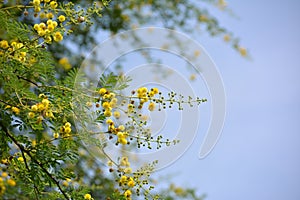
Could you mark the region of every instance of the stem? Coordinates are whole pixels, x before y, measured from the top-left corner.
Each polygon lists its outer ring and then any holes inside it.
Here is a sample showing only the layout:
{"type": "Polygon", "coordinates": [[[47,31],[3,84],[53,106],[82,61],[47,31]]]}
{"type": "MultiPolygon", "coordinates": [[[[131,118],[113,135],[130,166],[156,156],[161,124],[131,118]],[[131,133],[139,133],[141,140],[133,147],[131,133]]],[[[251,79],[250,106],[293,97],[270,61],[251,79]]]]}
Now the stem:
{"type": "MultiPolygon", "coordinates": [[[[28,171],[29,173],[30,171],[29,166],[28,166],[26,157],[24,151],[18,146],[20,148],[22,156],[24,160],[25,166],[28,171]]],[[[39,200],[38,194],[39,192],[37,187],[35,183],[34,182],[33,180],[34,190],[34,192],[37,200],[39,200]]]]}
{"type": "Polygon", "coordinates": [[[18,9],[29,8],[34,6],[19,5],[14,5],[16,6],[11,6],[3,8],[0,8],[0,10],[7,10],[17,8],[18,9]]]}
{"type": "Polygon", "coordinates": [[[17,75],[17,78],[20,79],[27,81],[27,82],[31,83],[36,86],[38,87],[40,86],[36,83],[30,80],[19,75],[17,75]]]}

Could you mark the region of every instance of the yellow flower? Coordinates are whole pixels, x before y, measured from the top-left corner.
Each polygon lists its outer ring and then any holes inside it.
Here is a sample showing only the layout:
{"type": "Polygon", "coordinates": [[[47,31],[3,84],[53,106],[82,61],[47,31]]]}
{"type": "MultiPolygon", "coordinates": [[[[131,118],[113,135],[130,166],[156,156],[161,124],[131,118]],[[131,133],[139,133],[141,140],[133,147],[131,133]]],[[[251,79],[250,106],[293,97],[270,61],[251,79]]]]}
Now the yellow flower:
{"type": "Polygon", "coordinates": [[[105,110],[104,115],[104,116],[108,117],[112,116],[112,112],[109,110],[105,110]]]}
{"type": "Polygon", "coordinates": [[[85,194],[84,197],[85,200],[92,200],[92,196],[89,194],[85,194]]]}
{"type": "Polygon", "coordinates": [[[199,50],[195,50],[197,51],[194,51],[194,56],[197,57],[200,55],[200,51],[199,50]]]}
{"type": "Polygon", "coordinates": [[[55,32],[54,37],[53,35],[54,41],[59,42],[64,39],[63,38],[63,37],[61,33],[59,32],[55,32]]]}
{"type": "Polygon", "coordinates": [[[17,115],[20,113],[20,109],[16,107],[12,107],[12,111],[17,115]]]}
{"type": "Polygon", "coordinates": [[[40,93],[38,97],[41,98],[46,98],[45,94],[42,93],[41,95],[40,93]]]}
{"type": "Polygon", "coordinates": [[[52,40],[51,36],[47,36],[45,39],[45,42],[49,44],[51,44],[52,40]]]}
{"type": "Polygon", "coordinates": [[[54,9],[58,6],[57,2],[53,1],[50,2],[50,6],[53,10],[54,9]]]}
{"type": "Polygon", "coordinates": [[[23,47],[24,46],[23,43],[17,43],[16,46],[17,49],[19,49],[23,47]]]}
{"type": "Polygon", "coordinates": [[[58,19],[60,22],[64,22],[65,20],[65,16],[64,15],[60,15],[58,18],[58,19]]]}
{"type": "Polygon", "coordinates": [[[226,36],[225,34],[223,38],[225,42],[229,42],[230,41],[230,37],[227,33],[226,36]]]}
{"type": "Polygon", "coordinates": [[[40,4],[40,0],[33,0],[33,4],[36,6],[39,6],[40,4]]]}
{"type": "Polygon", "coordinates": [[[92,105],[92,102],[86,102],[86,106],[88,107],[92,107],[93,103],[92,105]]]}
{"type": "Polygon", "coordinates": [[[195,74],[191,74],[189,78],[192,82],[193,81],[196,79],[196,75],[195,74]]]}
{"type": "Polygon", "coordinates": [[[122,137],[118,139],[118,142],[124,145],[128,144],[127,143],[127,139],[126,139],[123,137],[122,137]]]}
{"type": "Polygon", "coordinates": [[[69,182],[65,180],[62,182],[63,187],[64,185],[66,188],[69,184],[69,182]]]}
{"type": "Polygon", "coordinates": [[[14,41],[12,43],[11,41],[11,46],[16,47],[17,43],[14,41]]]}
{"type": "Polygon", "coordinates": [[[124,193],[125,198],[126,197],[130,197],[132,194],[133,193],[129,190],[126,190],[124,193]]]}
{"type": "Polygon", "coordinates": [[[183,195],[184,191],[183,188],[177,187],[174,189],[175,194],[179,196],[182,195],[183,195]]]}
{"type": "Polygon", "coordinates": [[[49,12],[50,13],[46,13],[48,14],[46,15],[48,19],[52,19],[54,17],[53,13],[49,12]]]}
{"type": "Polygon", "coordinates": [[[116,111],[114,111],[114,117],[118,119],[120,118],[120,112],[116,111]]]}
{"type": "Polygon", "coordinates": [[[112,161],[108,161],[107,164],[110,168],[111,167],[113,166],[113,162],[112,161]]]}
{"type": "Polygon", "coordinates": [[[124,173],[127,174],[128,174],[132,173],[132,169],[129,167],[128,167],[124,169],[124,173]]]}
{"type": "Polygon", "coordinates": [[[34,118],[35,114],[36,113],[30,112],[28,114],[29,119],[30,118],[34,118]]]}
{"type": "Polygon", "coordinates": [[[127,176],[123,176],[125,175],[121,176],[120,180],[118,181],[122,184],[123,184],[127,182],[127,176]]]}
{"type": "Polygon", "coordinates": [[[8,176],[9,175],[5,172],[4,173],[3,171],[1,176],[4,178],[8,176]]]}
{"type": "Polygon", "coordinates": [[[104,95],[107,91],[105,88],[101,88],[99,91],[100,96],[101,95],[104,95]]]}
{"type": "Polygon", "coordinates": [[[44,104],[40,103],[38,103],[37,106],[38,111],[43,111],[45,108],[44,104]]]}
{"type": "Polygon", "coordinates": [[[119,125],[118,129],[121,131],[124,131],[125,129],[124,125],[119,125]]]}
{"type": "Polygon", "coordinates": [[[0,47],[4,49],[7,49],[9,46],[8,42],[6,40],[2,40],[0,43],[0,47]]]}
{"type": "Polygon", "coordinates": [[[112,119],[107,119],[106,122],[106,124],[112,125],[114,123],[112,119]]]}
{"type": "Polygon", "coordinates": [[[247,50],[245,48],[241,47],[238,48],[238,49],[241,55],[245,57],[247,54],[247,50]]]}
{"type": "Polygon", "coordinates": [[[150,91],[149,94],[150,97],[152,97],[156,94],[152,91],[150,91]]]}
{"type": "Polygon", "coordinates": [[[38,33],[38,35],[42,37],[42,36],[46,35],[46,31],[44,30],[39,30],[38,33]]]}
{"type": "Polygon", "coordinates": [[[158,94],[159,92],[158,88],[152,88],[151,90],[154,94],[158,94]]]}
{"type": "Polygon", "coordinates": [[[31,108],[32,111],[35,112],[39,109],[38,108],[37,105],[32,105],[31,108]]]}
{"type": "Polygon", "coordinates": [[[64,133],[65,132],[67,134],[69,134],[71,132],[71,128],[69,127],[65,127],[64,133]]]}
{"type": "Polygon", "coordinates": [[[7,182],[7,184],[13,187],[17,184],[16,183],[13,179],[8,179],[7,182]]]}
{"type": "Polygon", "coordinates": [[[41,13],[40,14],[40,18],[42,19],[46,18],[46,14],[47,13],[43,12],[41,13]]]}
{"type": "Polygon", "coordinates": [[[8,164],[8,159],[2,159],[1,162],[1,164],[8,164]]]}
{"type": "Polygon", "coordinates": [[[18,161],[23,162],[24,162],[24,161],[23,157],[18,157],[18,161]]]}
{"type": "Polygon", "coordinates": [[[47,108],[49,106],[50,102],[48,99],[43,99],[42,101],[43,105],[47,108]]]}
{"type": "Polygon", "coordinates": [[[110,107],[114,108],[115,106],[116,108],[117,102],[117,98],[112,98],[111,102],[110,103],[110,107]]]}
{"type": "Polygon", "coordinates": [[[130,162],[129,162],[127,157],[122,157],[121,162],[120,160],[120,165],[123,166],[129,167],[130,166],[130,162]]]}
{"type": "Polygon", "coordinates": [[[135,107],[133,104],[128,104],[128,111],[129,113],[133,112],[133,111],[135,107]]]}
{"type": "Polygon", "coordinates": [[[34,9],[35,12],[40,12],[41,10],[42,9],[38,6],[34,7],[34,9]]]}
{"type": "Polygon", "coordinates": [[[110,103],[108,102],[103,102],[102,107],[105,109],[109,109],[110,107],[110,103]]]}
{"type": "Polygon", "coordinates": [[[71,127],[71,123],[67,122],[65,123],[65,127],[69,127],[70,128],[71,127]]]}
{"type": "Polygon", "coordinates": [[[53,20],[49,19],[48,19],[46,23],[48,24],[46,25],[49,25],[53,24],[53,20]]]}
{"type": "Polygon", "coordinates": [[[55,132],[53,135],[53,138],[57,139],[58,137],[59,139],[59,133],[55,132]]]}
{"type": "Polygon", "coordinates": [[[44,31],[46,28],[46,24],[45,23],[41,23],[37,25],[40,26],[38,28],[39,30],[43,29],[44,31]]]}
{"type": "Polygon", "coordinates": [[[142,104],[148,101],[150,99],[147,97],[142,97],[140,101],[142,104]]]}
{"type": "Polygon", "coordinates": [[[52,23],[54,27],[57,27],[58,23],[56,21],[52,21],[54,22],[52,23]]]}
{"type": "Polygon", "coordinates": [[[12,106],[8,105],[4,107],[6,108],[4,109],[7,109],[12,108],[10,107],[12,106]]]}
{"type": "Polygon", "coordinates": [[[143,94],[148,92],[148,89],[146,87],[142,87],[137,90],[137,91],[140,95],[140,93],[143,94]]]}
{"type": "Polygon", "coordinates": [[[59,60],[59,64],[65,69],[63,70],[68,70],[72,68],[71,64],[69,62],[68,58],[64,57],[59,60]]]}
{"type": "Polygon", "coordinates": [[[135,183],[132,177],[131,176],[127,184],[129,187],[134,187],[135,185],[135,183]]]}
{"type": "Polygon", "coordinates": [[[150,111],[153,111],[154,110],[156,105],[155,104],[154,102],[151,102],[148,107],[149,112],[150,111]]]}
{"type": "Polygon", "coordinates": [[[53,31],[54,30],[54,26],[51,24],[50,23],[47,27],[47,28],[49,31],[53,31]]]}

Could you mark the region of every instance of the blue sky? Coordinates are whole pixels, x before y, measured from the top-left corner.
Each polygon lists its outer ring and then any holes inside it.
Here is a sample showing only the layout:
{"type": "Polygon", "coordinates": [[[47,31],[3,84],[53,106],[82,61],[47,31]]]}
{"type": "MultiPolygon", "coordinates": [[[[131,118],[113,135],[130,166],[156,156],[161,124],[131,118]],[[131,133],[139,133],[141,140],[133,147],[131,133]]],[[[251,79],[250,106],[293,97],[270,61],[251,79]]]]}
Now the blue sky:
{"type": "Polygon", "coordinates": [[[222,76],[226,90],[227,100],[227,117],[222,135],[218,143],[209,156],[202,160],[197,157],[202,136],[198,136],[189,150],[173,165],[165,170],[169,172],[180,172],[174,180],[180,185],[195,187],[208,195],[207,200],[249,200],[263,200],[267,199],[278,200],[284,199],[295,200],[300,199],[300,93],[300,61],[299,57],[300,31],[300,2],[295,0],[284,1],[259,0],[248,1],[228,0],[228,4],[239,18],[237,19],[213,10],[220,20],[222,25],[227,27],[240,37],[243,45],[250,49],[251,61],[245,60],[239,56],[219,39],[212,39],[204,35],[196,38],[204,47],[216,63],[222,76]]]}

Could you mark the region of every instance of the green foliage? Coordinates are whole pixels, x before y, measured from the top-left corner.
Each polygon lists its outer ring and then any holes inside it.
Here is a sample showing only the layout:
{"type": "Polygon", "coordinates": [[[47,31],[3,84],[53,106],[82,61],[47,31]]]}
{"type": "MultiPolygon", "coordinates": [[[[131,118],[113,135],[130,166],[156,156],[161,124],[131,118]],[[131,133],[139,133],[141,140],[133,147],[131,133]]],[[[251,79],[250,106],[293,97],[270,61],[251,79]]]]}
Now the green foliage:
{"type": "Polygon", "coordinates": [[[100,78],[100,87],[104,87],[110,90],[119,91],[117,90],[122,90],[128,87],[129,85],[127,84],[131,81],[131,77],[121,76],[114,75],[112,72],[107,75],[103,74],[100,78]]]}

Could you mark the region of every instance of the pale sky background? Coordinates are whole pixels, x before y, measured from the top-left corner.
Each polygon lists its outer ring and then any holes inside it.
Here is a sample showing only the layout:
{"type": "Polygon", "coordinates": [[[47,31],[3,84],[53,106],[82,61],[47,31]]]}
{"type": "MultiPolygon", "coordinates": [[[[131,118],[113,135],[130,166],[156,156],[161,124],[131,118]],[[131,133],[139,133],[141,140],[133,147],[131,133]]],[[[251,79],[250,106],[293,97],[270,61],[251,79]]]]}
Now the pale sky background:
{"type": "MultiPolygon", "coordinates": [[[[248,1],[228,0],[228,4],[238,18],[233,17],[210,7],[211,13],[218,17],[222,26],[226,27],[241,38],[241,44],[248,48],[252,59],[248,60],[239,56],[237,52],[227,45],[219,38],[211,38],[206,35],[190,36],[203,46],[216,64],[223,79],[227,98],[227,116],[221,137],[213,151],[203,160],[198,160],[199,148],[203,140],[204,133],[200,131],[193,144],[179,160],[170,166],[160,171],[160,175],[169,174],[173,176],[172,182],[179,186],[198,188],[199,194],[207,193],[207,200],[295,200],[300,200],[300,64],[299,48],[300,42],[300,1],[295,0],[281,1],[266,0],[262,1],[256,0],[248,1]]],[[[207,106],[202,108],[207,111],[207,106]]]]}
{"type": "Polygon", "coordinates": [[[213,10],[219,17],[221,24],[228,28],[243,40],[240,42],[250,50],[252,61],[245,60],[239,56],[219,39],[213,39],[203,36],[196,38],[205,48],[217,65],[223,78],[227,97],[227,115],[225,125],[220,140],[209,156],[202,160],[197,159],[202,137],[198,136],[190,149],[175,163],[164,171],[170,173],[180,172],[174,179],[178,185],[196,187],[199,191],[207,194],[207,200],[264,200],[268,199],[277,200],[300,200],[300,86],[300,58],[299,54],[300,36],[300,1],[295,0],[281,1],[273,1],[269,0],[261,1],[256,0],[248,1],[228,0],[228,4],[239,18],[237,19],[213,10]]]}

